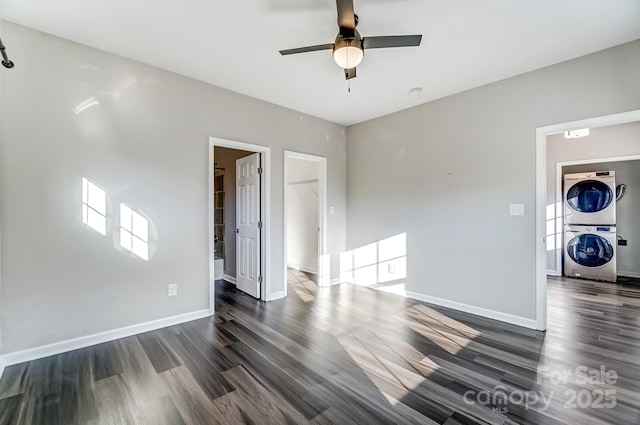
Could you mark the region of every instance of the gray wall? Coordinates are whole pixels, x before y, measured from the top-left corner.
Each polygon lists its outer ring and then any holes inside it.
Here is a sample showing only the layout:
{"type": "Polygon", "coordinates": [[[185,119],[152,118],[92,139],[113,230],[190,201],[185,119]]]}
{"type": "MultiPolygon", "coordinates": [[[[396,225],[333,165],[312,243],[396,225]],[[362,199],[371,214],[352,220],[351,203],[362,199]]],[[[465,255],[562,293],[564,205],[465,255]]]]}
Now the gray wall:
{"type": "MultiPolygon", "coordinates": [[[[535,319],[535,146],[536,128],[549,125],[632,110],[640,108],[640,40],[458,94],[348,128],[348,248],[353,249],[405,231],[407,236],[407,291],[437,297],[531,319],[535,319]],[[509,203],[525,203],[525,216],[509,216],[509,203]]],[[[424,84],[439,84],[432,80],[424,84]]]]}
{"type": "Polygon", "coordinates": [[[337,257],[346,247],[346,129],[334,124],[7,22],[2,24],[2,40],[11,47],[11,57],[17,68],[2,74],[0,146],[3,352],[9,352],[208,308],[208,137],[212,136],[272,147],[272,291],[277,292],[284,289],[283,196],[283,158],[285,149],[328,157],[328,203],[335,206],[335,215],[328,216],[328,235],[333,277],[339,275],[337,257]],[[152,231],[150,258],[147,263],[119,249],[117,207],[123,201],[149,217],[152,231]],[[101,235],[81,224],[81,178],[89,178],[106,190],[109,197],[109,217],[107,237],[101,235]],[[72,109],[92,96],[100,103],[77,114],[72,109]],[[178,297],[167,297],[168,283],[179,283],[178,297]]]}
{"type": "Polygon", "coordinates": [[[236,235],[234,232],[236,225],[236,160],[251,154],[250,152],[226,148],[214,147],[214,156],[216,165],[225,169],[224,182],[225,199],[224,208],[224,273],[232,277],[236,278],[236,235]]]}
{"type": "MultiPolygon", "coordinates": [[[[585,164],[563,167],[562,175],[573,173],[580,173],[592,171],[616,171],[616,184],[626,184],[627,188],[624,197],[617,202],[616,209],[616,233],[628,241],[628,246],[617,246],[617,253],[616,263],[618,276],[640,277],[640,160],[633,161],[623,161],[592,164],[585,164]]],[[[635,139],[636,143],[640,144],[640,139],[635,139]]]]}
{"type": "MultiPolygon", "coordinates": [[[[590,128],[590,136],[577,139],[565,139],[563,133],[547,136],[547,189],[548,223],[555,228],[556,240],[561,239],[562,229],[562,206],[557,212],[555,206],[557,197],[556,190],[556,164],[560,162],[589,160],[612,157],[619,157],[640,154],[640,122],[594,128],[590,128]],[[552,216],[556,216],[553,224],[548,221],[552,220],[552,216]]],[[[562,250],[562,242],[554,247],[547,243],[547,268],[550,272],[562,274],[562,270],[556,264],[557,250],[562,250]]],[[[640,261],[637,266],[627,271],[640,267],[640,261]]]]}

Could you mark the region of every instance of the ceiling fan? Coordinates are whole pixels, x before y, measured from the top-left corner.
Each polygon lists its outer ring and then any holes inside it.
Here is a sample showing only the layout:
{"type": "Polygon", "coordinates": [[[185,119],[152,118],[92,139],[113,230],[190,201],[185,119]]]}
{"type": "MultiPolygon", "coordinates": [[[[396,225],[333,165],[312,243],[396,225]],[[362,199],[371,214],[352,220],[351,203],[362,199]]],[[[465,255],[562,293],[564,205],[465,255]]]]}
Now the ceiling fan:
{"type": "Polygon", "coordinates": [[[362,37],[356,29],[358,22],[358,17],[354,12],[353,0],[336,0],[337,6],[339,31],[334,43],[317,45],[279,51],[281,55],[288,55],[315,51],[332,49],[332,54],[335,61],[344,70],[346,79],[349,80],[356,77],[356,67],[363,59],[364,51],[368,49],[413,46],[419,46],[423,35],[403,35],[368,37],[362,37]]]}

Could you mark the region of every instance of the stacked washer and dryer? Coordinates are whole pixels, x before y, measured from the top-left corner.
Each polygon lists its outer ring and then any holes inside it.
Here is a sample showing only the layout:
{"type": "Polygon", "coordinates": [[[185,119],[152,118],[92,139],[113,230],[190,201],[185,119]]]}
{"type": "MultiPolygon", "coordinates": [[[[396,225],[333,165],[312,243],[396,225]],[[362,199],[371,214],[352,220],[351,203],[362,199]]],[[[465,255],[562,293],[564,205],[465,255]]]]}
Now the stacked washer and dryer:
{"type": "Polygon", "coordinates": [[[565,276],[615,282],[617,280],[616,261],[617,238],[616,231],[616,188],[614,171],[595,172],[568,174],[564,176],[564,272],[565,276]]]}

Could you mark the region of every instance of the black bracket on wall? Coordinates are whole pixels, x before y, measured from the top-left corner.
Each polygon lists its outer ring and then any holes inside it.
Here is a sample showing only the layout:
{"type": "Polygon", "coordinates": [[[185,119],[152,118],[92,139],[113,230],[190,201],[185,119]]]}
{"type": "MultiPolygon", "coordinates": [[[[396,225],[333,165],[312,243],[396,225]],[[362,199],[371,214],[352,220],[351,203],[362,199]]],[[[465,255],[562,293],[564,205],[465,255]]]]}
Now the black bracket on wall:
{"type": "Polygon", "coordinates": [[[617,235],[617,245],[620,246],[627,246],[627,240],[622,237],[623,236],[617,235]]]}
{"type": "Polygon", "coordinates": [[[11,61],[10,61],[7,55],[5,47],[0,38],[0,53],[2,56],[2,65],[7,68],[13,68],[15,64],[11,61]]]}

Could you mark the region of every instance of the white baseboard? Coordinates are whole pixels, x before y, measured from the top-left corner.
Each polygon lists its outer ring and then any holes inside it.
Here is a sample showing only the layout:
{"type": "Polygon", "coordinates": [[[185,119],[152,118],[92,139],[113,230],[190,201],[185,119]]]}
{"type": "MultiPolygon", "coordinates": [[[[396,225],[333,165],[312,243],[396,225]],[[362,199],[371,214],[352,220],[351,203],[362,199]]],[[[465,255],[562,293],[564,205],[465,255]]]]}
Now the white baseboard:
{"type": "Polygon", "coordinates": [[[306,267],[292,264],[288,264],[287,267],[292,269],[301,271],[317,275],[318,273],[318,271],[311,268],[306,267]]]}
{"type": "Polygon", "coordinates": [[[537,329],[537,324],[536,320],[484,308],[470,305],[449,300],[413,292],[407,291],[407,296],[410,298],[441,306],[492,319],[531,329],[537,329]]]}
{"type": "Polygon", "coordinates": [[[186,322],[211,316],[209,310],[205,309],[147,322],[112,330],[76,338],[29,349],[4,354],[0,359],[0,365],[8,366],[54,355],[114,340],[175,325],[186,322]]]}
{"type": "Polygon", "coordinates": [[[236,278],[226,274],[223,275],[223,280],[224,280],[235,285],[237,284],[236,278]]]}
{"type": "Polygon", "coordinates": [[[563,275],[556,270],[547,270],[547,275],[549,276],[553,276],[560,277],[563,275]]]}
{"type": "MultiPolygon", "coordinates": [[[[402,293],[394,292],[389,292],[394,294],[448,308],[472,314],[491,319],[500,321],[535,330],[537,329],[537,322],[536,320],[497,311],[440,298],[409,291],[402,291],[402,293]]],[[[358,284],[354,278],[341,281],[344,283],[358,284]]],[[[379,288],[373,288],[371,289],[382,290],[379,288]]]]}
{"type": "Polygon", "coordinates": [[[635,272],[619,271],[617,273],[618,276],[636,278],[640,278],[640,273],[635,272]]]}
{"type": "Polygon", "coordinates": [[[317,282],[316,282],[319,287],[330,287],[338,284],[343,283],[339,278],[335,278],[331,279],[328,275],[327,277],[318,277],[317,282]]]}
{"type": "Polygon", "coordinates": [[[281,299],[285,297],[285,295],[284,291],[279,291],[281,292],[272,293],[267,300],[268,301],[273,301],[281,299]]]}

